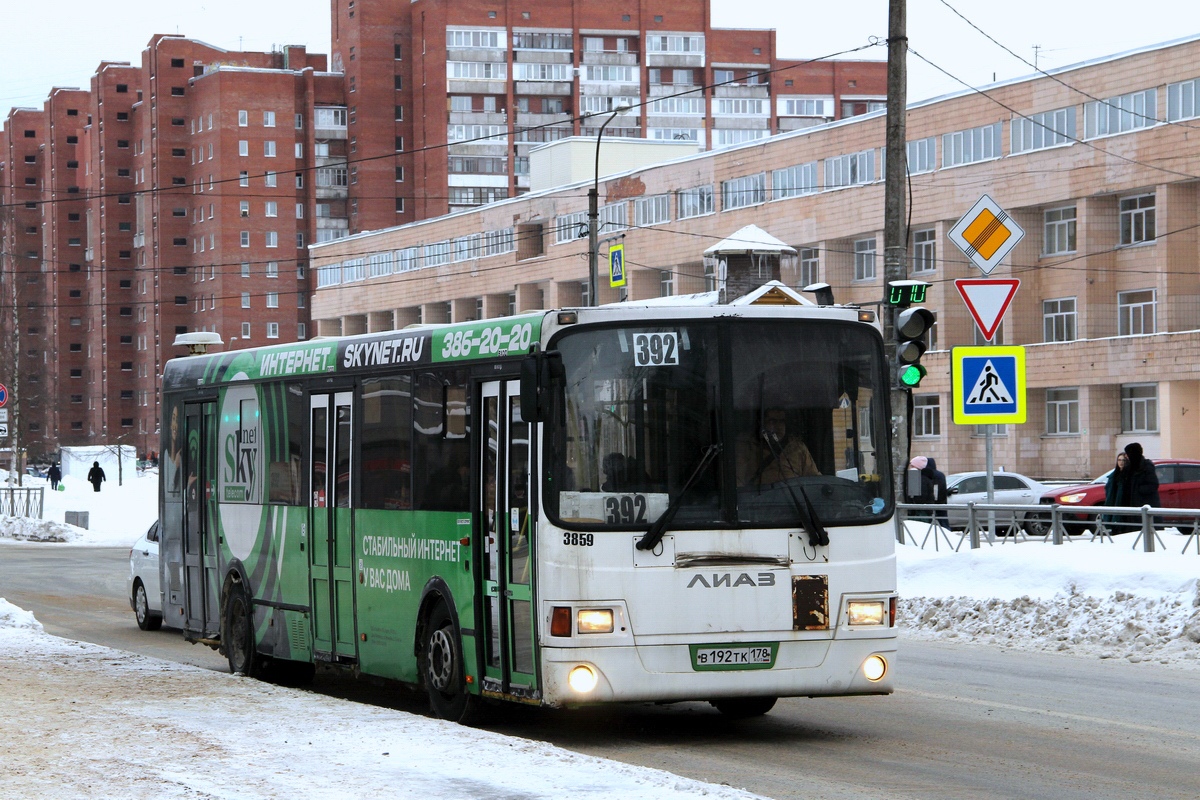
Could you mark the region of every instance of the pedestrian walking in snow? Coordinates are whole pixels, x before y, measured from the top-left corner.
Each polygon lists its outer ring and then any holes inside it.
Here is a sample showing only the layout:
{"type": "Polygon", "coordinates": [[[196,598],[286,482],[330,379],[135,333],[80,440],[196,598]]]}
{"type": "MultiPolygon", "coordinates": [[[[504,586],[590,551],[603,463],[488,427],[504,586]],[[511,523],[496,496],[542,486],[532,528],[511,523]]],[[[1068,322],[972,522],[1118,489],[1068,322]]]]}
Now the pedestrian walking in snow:
{"type": "Polygon", "coordinates": [[[94,486],[94,492],[101,492],[101,482],[106,481],[106,476],[98,461],[94,461],[93,466],[87,476],[87,480],[94,486]]]}
{"type": "Polygon", "coordinates": [[[59,467],[57,463],[53,463],[47,471],[47,478],[49,479],[52,491],[57,491],[59,483],[62,477],[61,469],[59,467]]]}

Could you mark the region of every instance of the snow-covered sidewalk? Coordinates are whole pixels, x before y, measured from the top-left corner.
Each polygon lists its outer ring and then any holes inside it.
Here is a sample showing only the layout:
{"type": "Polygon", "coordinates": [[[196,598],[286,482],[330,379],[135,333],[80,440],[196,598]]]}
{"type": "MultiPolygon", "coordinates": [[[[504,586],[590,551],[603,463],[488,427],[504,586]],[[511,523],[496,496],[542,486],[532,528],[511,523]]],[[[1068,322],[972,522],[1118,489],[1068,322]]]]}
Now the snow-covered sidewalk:
{"type": "Polygon", "coordinates": [[[30,614],[0,599],[0,798],[187,798],[458,798],[585,798],[601,800],[710,798],[736,800],[755,797],[742,791],[683,778],[661,771],[578,754],[550,745],[446,723],[400,711],[366,705],[49,636],[30,614]]]}

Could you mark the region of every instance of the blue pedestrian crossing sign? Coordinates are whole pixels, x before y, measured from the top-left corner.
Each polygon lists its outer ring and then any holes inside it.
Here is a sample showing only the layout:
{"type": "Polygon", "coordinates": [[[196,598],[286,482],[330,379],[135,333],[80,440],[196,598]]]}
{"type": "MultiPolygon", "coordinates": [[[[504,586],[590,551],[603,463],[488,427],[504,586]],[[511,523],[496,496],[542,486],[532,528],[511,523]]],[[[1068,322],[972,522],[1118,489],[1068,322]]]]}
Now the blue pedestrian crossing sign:
{"type": "Polygon", "coordinates": [[[954,423],[964,425],[993,424],[1021,424],[1026,421],[1025,374],[1025,348],[1017,346],[996,346],[992,347],[957,347],[952,350],[952,386],[954,423]]]}
{"type": "Polygon", "coordinates": [[[609,247],[610,287],[621,287],[626,285],[626,273],[623,244],[615,244],[609,247]]]}

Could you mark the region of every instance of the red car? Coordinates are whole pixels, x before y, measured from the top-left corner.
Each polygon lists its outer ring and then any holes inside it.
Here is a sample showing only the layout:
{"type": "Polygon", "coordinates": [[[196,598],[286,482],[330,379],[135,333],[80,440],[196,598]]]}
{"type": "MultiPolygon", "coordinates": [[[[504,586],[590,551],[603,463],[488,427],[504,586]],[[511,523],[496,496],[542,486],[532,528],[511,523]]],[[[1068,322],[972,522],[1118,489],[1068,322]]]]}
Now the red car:
{"type": "MultiPolygon", "coordinates": [[[[1200,461],[1181,459],[1152,459],[1159,482],[1159,492],[1162,508],[1200,508],[1200,461]]],[[[1095,511],[1082,512],[1083,507],[1104,505],[1106,483],[1110,474],[1110,470],[1089,483],[1060,488],[1044,493],[1040,500],[1043,505],[1057,503],[1065,507],[1080,508],[1079,512],[1064,510],[1063,516],[1065,529],[1069,534],[1077,535],[1092,527],[1095,517],[1095,511]]],[[[1046,514],[1036,518],[1026,517],[1026,530],[1033,535],[1043,535],[1049,531],[1050,515],[1046,514]]]]}

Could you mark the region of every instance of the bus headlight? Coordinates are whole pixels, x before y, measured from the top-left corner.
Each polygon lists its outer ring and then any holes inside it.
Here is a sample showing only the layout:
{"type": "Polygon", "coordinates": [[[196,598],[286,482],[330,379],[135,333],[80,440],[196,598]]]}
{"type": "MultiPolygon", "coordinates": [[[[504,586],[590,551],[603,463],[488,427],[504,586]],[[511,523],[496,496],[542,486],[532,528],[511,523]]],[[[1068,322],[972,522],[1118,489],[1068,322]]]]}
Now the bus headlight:
{"type": "Polygon", "coordinates": [[[885,602],[881,600],[853,600],[848,602],[848,625],[853,626],[880,626],[884,624],[885,616],[885,602]]]}
{"type": "Polygon", "coordinates": [[[576,628],[579,634],[590,633],[612,633],[614,629],[614,617],[612,609],[582,609],[577,612],[577,623],[576,628]]]}
{"type": "Polygon", "coordinates": [[[872,682],[876,682],[882,679],[887,671],[887,661],[881,656],[877,654],[868,657],[863,663],[862,670],[865,678],[872,682]]]}
{"type": "Polygon", "coordinates": [[[586,694],[591,692],[596,687],[598,680],[594,671],[589,667],[585,665],[578,665],[571,670],[568,678],[568,682],[572,689],[581,694],[586,694]]]}

